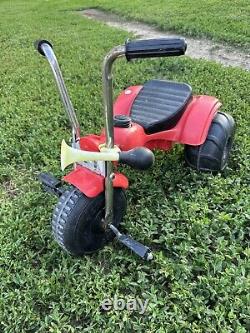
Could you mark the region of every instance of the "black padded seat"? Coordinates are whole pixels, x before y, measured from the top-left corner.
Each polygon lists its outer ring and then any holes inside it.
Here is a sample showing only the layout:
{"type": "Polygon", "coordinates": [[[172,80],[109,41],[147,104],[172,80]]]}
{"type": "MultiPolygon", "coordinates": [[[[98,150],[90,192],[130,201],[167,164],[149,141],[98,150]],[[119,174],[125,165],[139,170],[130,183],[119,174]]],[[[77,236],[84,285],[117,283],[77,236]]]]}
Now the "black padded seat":
{"type": "Polygon", "coordinates": [[[175,126],[182,115],[188,102],[192,95],[192,88],[187,84],[161,80],[152,80],[147,82],[146,82],[134,101],[131,110],[130,116],[133,122],[137,123],[142,126],[147,134],[151,134],[157,132],[167,130],[175,126]]]}

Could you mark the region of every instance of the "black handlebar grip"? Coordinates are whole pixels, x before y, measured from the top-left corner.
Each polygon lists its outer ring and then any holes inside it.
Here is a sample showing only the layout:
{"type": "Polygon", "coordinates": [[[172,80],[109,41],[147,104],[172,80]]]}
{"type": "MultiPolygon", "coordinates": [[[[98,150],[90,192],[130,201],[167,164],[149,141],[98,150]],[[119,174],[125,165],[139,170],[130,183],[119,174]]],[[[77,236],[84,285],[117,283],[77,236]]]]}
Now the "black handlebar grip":
{"type": "Polygon", "coordinates": [[[34,42],[34,46],[37,51],[43,56],[45,56],[44,52],[43,51],[41,46],[43,45],[41,44],[47,44],[52,48],[53,48],[52,44],[49,41],[45,40],[37,40],[34,42]]]}
{"type": "Polygon", "coordinates": [[[153,164],[155,159],[153,154],[152,151],[147,148],[141,147],[137,147],[139,148],[135,148],[128,151],[120,152],[119,155],[119,162],[125,164],[126,164],[133,168],[140,170],[146,170],[150,168],[153,164]]]}
{"type": "Polygon", "coordinates": [[[160,38],[158,39],[151,39],[141,40],[127,41],[125,44],[125,55],[128,61],[132,59],[139,58],[162,57],[177,56],[184,55],[187,48],[186,40],[182,38],[160,38]]]}

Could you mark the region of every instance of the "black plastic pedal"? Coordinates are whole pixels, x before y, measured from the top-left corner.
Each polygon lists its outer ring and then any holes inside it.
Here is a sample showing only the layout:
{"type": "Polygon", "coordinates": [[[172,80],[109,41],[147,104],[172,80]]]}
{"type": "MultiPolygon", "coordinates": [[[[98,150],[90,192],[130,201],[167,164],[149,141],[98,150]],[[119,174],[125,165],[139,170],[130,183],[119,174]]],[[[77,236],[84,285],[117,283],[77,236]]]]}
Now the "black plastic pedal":
{"type": "Polygon", "coordinates": [[[40,173],[38,177],[39,180],[42,184],[45,191],[55,195],[58,197],[60,197],[64,191],[62,187],[62,182],[54,177],[54,176],[48,173],[40,173]]]}
{"type": "Polygon", "coordinates": [[[153,259],[153,256],[151,250],[146,246],[138,242],[129,236],[124,234],[121,234],[117,228],[113,225],[111,224],[109,227],[116,235],[118,241],[120,242],[135,253],[143,259],[148,261],[153,259]]]}

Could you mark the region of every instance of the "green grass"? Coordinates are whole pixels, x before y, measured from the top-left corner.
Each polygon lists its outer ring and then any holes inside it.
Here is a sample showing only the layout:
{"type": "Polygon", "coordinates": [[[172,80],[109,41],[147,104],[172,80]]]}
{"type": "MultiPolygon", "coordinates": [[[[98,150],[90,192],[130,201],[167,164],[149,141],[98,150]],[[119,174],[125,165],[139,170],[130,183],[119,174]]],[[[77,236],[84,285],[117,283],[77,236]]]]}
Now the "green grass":
{"type": "Polygon", "coordinates": [[[153,0],[121,0],[117,1],[109,0],[89,0],[84,7],[98,7],[121,15],[127,18],[141,21],[152,24],[163,30],[171,30],[193,36],[207,37],[218,41],[222,41],[237,45],[244,47],[249,51],[250,45],[250,2],[247,0],[185,0],[153,0]]]}
{"type": "Polygon", "coordinates": [[[225,68],[211,62],[195,61],[185,57],[165,60],[147,60],[129,64],[121,59],[116,68],[115,93],[127,85],[140,83],[152,78],[168,78],[191,83],[195,93],[215,95],[223,101],[223,110],[232,114],[237,122],[236,139],[231,160],[225,174],[215,176],[193,172],[184,165],[182,148],[178,145],[170,154],[156,153],[156,166],[149,172],[141,173],[125,168],[131,185],[127,194],[129,207],[123,227],[137,239],[152,247],[155,257],[153,262],[145,263],[117,244],[106,248],[95,255],[76,259],[65,254],[52,239],[50,223],[51,215],[56,199],[42,192],[35,176],[41,171],[50,171],[60,176],[59,150],[62,138],[69,138],[70,131],[67,119],[62,109],[48,65],[44,59],[37,54],[32,45],[36,38],[47,38],[53,42],[73,101],[80,115],[84,133],[98,132],[103,124],[101,86],[101,64],[103,57],[110,48],[123,42],[128,36],[123,32],[83,18],[66,9],[80,8],[80,2],[63,2],[61,11],[61,1],[0,1],[0,127],[0,301],[0,333],[39,333],[102,332],[139,332],[246,333],[250,330],[249,301],[249,206],[249,153],[250,149],[248,112],[250,108],[249,94],[250,74],[239,69],[225,68]],[[149,308],[144,316],[126,311],[102,313],[99,308],[103,299],[115,295],[123,297],[132,296],[149,298],[149,308]]]}

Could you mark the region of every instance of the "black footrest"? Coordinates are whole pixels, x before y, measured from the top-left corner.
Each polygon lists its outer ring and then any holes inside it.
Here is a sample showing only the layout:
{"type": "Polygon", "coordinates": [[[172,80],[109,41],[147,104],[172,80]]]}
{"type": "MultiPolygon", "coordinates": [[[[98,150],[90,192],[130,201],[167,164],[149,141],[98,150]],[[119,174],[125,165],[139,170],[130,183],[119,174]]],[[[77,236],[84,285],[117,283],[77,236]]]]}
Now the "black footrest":
{"type": "Polygon", "coordinates": [[[59,197],[61,196],[64,191],[62,188],[62,184],[60,180],[57,179],[52,175],[48,173],[40,173],[38,177],[39,180],[42,184],[44,188],[44,190],[59,197]]]}
{"type": "Polygon", "coordinates": [[[122,236],[118,237],[118,241],[120,242],[130,249],[139,256],[143,259],[147,260],[151,260],[153,257],[150,248],[140,243],[129,236],[127,235],[120,235],[122,236]]]}
{"type": "Polygon", "coordinates": [[[129,236],[121,233],[119,231],[113,224],[110,224],[109,227],[115,234],[117,238],[117,240],[143,259],[146,260],[152,260],[153,258],[153,256],[151,250],[146,246],[138,242],[129,236]]]}

